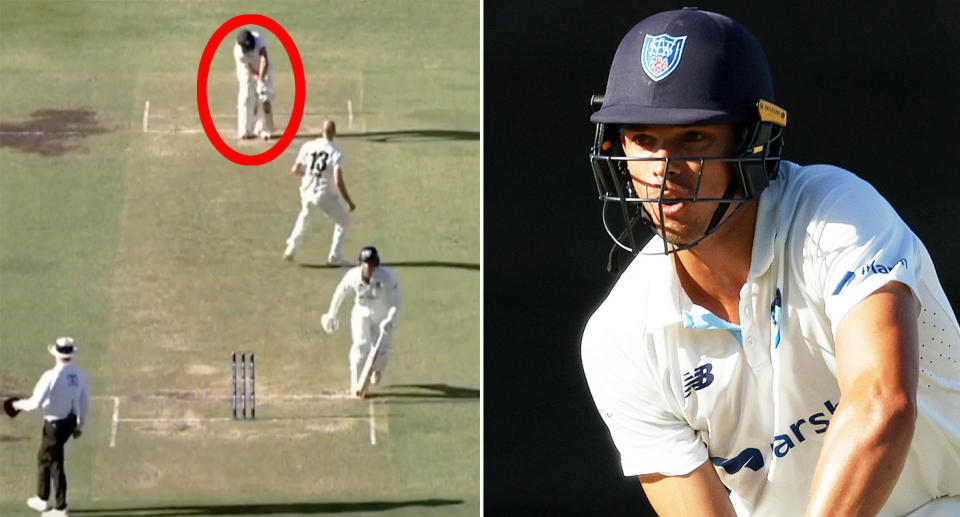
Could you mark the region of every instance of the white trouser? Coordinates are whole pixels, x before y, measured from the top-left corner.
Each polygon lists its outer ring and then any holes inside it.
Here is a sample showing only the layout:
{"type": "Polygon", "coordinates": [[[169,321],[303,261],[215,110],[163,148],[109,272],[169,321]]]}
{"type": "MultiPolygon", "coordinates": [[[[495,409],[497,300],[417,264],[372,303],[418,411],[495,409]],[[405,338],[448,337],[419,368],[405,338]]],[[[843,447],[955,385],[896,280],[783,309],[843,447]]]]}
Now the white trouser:
{"type": "Polygon", "coordinates": [[[305,231],[309,221],[314,215],[318,209],[334,222],[334,227],[328,261],[342,260],[343,256],[342,251],[346,232],[350,229],[351,223],[348,208],[341,196],[325,192],[320,195],[306,195],[301,192],[301,208],[292,231],[287,240],[287,254],[292,254],[300,245],[305,231]]]}
{"type": "MultiPolygon", "coordinates": [[[[351,387],[359,381],[359,376],[363,370],[367,357],[380,335],[380,322],[382,318],[377,317],[365,309],[355,309],[351,312],[351,332],[353,341],[349,355],[351,379],[351,387]]],[[[390,331],[383,337],[378,354],[372,365],[371,371],[377,371],[382,372],[386,369],[393,343],[393,335],[395,331],[390,331]]]]}
{"type": "Polygon", "coordinates": [[[237,100],[238,118],[238,124],[237,128],[238,138],[248,135],[254,135],[263,130],[273,133],[273,123],[272,114],[267,114],[263,108],[262,103],[269,100],[272,104],[275,97],[272,82],[272,77],[268,75],[264,83],[265,89],[258,96],[257,87],[257,81],[249,76],[242,78],[238,77],[238,96],[237,100]]]}

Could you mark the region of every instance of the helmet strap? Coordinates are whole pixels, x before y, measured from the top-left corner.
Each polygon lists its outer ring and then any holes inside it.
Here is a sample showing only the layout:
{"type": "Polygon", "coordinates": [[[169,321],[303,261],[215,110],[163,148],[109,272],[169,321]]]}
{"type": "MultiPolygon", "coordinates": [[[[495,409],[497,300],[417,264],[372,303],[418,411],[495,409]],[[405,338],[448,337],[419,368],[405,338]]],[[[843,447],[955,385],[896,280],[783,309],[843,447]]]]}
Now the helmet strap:
{"type": "MultiPolygon", "coordinates": [[[[710,234],[714,228],[718,226],[731,203],[729,202],[722,203],[719,203],[715,212],[704,234],[710,234]]],[[[731,180],[727,188],[722,197],[728,199],[736,192],[737,188],[735,182],[731,180]]]]}
{"type": "MultiPolygon", "coordinates": [[[[625,256],[629,259],[624,267],[631,261],[635,253],[639,252],[639,245],[634,244],[635,249],[633,253],[629,253],[615,241],[608,255],[607,272],[613,275],[619,275],[623,268],[620,267],[620,258],[625,256]]],[[[634,215],[628,222],[627,226],[617,239],[620,243],[632,235],[633,229],[642,220],[650,218],[642,207],[637,207],[637,211],[634,215]]]]}

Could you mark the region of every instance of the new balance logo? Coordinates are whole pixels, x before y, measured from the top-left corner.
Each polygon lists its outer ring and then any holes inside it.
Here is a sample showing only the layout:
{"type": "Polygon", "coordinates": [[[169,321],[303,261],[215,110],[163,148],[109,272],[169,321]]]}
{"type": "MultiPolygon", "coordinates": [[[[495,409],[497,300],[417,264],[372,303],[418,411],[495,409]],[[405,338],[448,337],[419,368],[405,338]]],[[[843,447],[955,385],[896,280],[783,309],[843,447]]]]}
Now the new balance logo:
{"type": "Polygon", "coordinates": [[[707,387],[713,382],[715,376],[711,373],[712,369],[712,363],[707,363],[696,368],[691,372],[685,373],[683,377],[684,385],[684,398],[687,398],[693,391],[697,391],[707,387]]]}

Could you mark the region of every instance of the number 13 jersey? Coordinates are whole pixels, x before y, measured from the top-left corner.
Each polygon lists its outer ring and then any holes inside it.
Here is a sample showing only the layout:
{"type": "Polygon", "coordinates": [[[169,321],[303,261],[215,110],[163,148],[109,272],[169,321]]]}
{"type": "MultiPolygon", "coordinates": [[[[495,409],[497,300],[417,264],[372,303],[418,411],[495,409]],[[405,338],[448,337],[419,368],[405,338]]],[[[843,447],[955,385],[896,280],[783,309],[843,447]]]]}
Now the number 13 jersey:
{"type": "Polygon", "coordinates": [[[343,151],[331,141],[321,137],[307,142],[300,147],[296,163],[304,166],[304,175],[301,182],[300,190],[302,195],[314,195],[319,196],[329,194],[340,195],[333,181],[333,170],[343,167],[343,151]]]}

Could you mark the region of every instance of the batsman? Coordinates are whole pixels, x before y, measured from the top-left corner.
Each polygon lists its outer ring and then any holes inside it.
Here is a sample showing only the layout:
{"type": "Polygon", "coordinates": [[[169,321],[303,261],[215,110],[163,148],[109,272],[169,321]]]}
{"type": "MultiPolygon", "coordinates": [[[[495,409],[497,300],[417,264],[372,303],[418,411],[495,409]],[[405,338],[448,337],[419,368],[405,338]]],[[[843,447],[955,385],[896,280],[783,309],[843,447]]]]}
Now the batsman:
{"type": "Polygon", "coordinates": [[[740,517],[935,517],[960,515],[960,326],[924,244],[877,189],[849,170],[824,164],[804,165],[781,158],[788,112],[775,104],[772,74],[760,41],[742,25],[723,14],[691,8],[656,13],[635,25],[624,37],[614,55],[602,101],[590,119],[597,124],[590,160],[602,204],[603,225],[617,249],[634,256],[584,328],[581,349],[584,374],[598,411],[618,449],[623,475],[638,477],[649,502],[661,517],[713,516],[740,517]]]}
{"type": "Polygon", "coordinates": [[[359,265],[348,270],[335,290],[328,310],[321,318],[322,328],[329,334],[337,330],[339,325],[337,317],[340,308],[345,299],[352,294],[354,298],[351,321],[352,344],[349,355],[351,392],[354,396],[363,397],[368,383],[375,385],[380,383],[392,349],[398,314],[402,301],[400,288],[392,268],[381,266],[378,250],[371,245],[362,249],[359,255],[359,265]]]}
{"type": "Polygon", "coordinates": [[[247,139],[259,137],[265,140],[270,138],[274,130],[274,126],[272,105],[275,98],[272,77],[272,68],[267,49],[266,39],[258,32],[244,29],[237,34],[237,42],[233,50],[238,84],[238,138],[247,139]]]}

